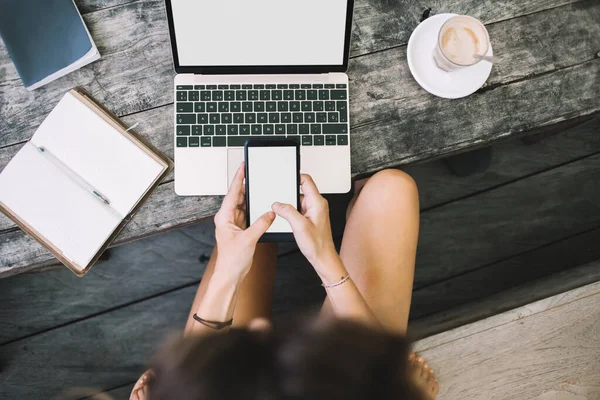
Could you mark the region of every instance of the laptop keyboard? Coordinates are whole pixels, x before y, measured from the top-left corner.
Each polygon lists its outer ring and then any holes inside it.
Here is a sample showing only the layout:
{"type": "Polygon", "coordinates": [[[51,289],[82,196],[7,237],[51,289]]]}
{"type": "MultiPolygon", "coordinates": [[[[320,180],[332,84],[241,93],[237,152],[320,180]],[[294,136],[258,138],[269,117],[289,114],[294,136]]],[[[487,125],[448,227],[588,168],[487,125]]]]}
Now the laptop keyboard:
{"type": "Polygon", "coordinates": [[[346,84],[278,84],[224,85],[177,85],[176,90],[176,147],[230,147],[243,146],[248,139],[268,140],[288,138],[296,140],[303,146],[348,146],[348,90],[346,84]]]}

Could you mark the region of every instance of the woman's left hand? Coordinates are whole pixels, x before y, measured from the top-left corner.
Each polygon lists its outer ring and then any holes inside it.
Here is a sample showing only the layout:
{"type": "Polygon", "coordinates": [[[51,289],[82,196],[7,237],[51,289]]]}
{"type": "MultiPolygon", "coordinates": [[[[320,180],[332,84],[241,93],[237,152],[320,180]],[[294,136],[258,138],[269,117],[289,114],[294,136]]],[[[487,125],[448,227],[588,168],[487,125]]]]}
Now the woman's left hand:
{"type": "Polygon", "coordinates": [[[216,228],[217,258],[215,273],[224,274],[231,278],[240,282],[250,270],[257,242],[272,224],[275,218],[275,213],[271,211],[267,212],[254,222],[250,227],[246,228],[246,209],[244,179],[245,173],[244,163],[242,163],[235,176],[219,210],[214,219],[216,228]]]}

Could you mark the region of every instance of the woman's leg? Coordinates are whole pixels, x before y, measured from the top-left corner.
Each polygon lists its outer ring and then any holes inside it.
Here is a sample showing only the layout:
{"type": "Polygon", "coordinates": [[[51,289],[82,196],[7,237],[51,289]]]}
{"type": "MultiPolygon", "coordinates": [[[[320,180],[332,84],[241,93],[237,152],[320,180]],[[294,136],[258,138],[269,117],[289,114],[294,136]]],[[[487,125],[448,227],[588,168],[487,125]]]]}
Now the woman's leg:
{"type": "MultiPolygon", "coordinates": [[[[250,271],[242,283],[236,305],[233,317],[233,326],[238,327],[247,326],[251,320],[261,317],[270,319],[272,310],[272,300],[277,258],[277,245],[274,243],[259,243],[257,246],[250,271]]],[[[192,305],[185,331],[186,333],[195,322],[191,317],[196,311],[205,293],[213,273],[216,261],[217,251],[215,247],[209,260],[192,305]]]]}
{"type": "MultiPolygon", "coordinates": [[[[376,317],[385,329],[400,334],[406,333],[411,300],[419,225],[419,202],[416,184],[410,176],[400,170],[385,170],[376,174],[367,181],[361,191],[350,204],[340,254],[342,260],[349,273],[376,317]]],[[[334,309],[326,298],[322,312],[326,315],[331,315],[334,309]]]]}

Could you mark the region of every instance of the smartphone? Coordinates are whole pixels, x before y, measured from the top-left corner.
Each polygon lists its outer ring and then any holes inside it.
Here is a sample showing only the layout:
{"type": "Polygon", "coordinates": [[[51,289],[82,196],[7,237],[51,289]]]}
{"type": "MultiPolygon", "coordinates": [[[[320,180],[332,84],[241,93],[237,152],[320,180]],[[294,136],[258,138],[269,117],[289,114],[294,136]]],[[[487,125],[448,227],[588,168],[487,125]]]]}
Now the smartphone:
{"type": "MultiPolygon", "coordinates": [[[[300,152],[299,143],[294,140],[250,140],[246,142],[244,150],[245,158],[246,212],[248,227],[252,224],[261,216],[272,209],[272,204],[276,202],[292,204],[298,210],[300,206],[300,152]]],[[[294,241],[292,229],[286,220],[276,215],[276,218],[271,226],[261,238],[260,242],[294,241]]]]}

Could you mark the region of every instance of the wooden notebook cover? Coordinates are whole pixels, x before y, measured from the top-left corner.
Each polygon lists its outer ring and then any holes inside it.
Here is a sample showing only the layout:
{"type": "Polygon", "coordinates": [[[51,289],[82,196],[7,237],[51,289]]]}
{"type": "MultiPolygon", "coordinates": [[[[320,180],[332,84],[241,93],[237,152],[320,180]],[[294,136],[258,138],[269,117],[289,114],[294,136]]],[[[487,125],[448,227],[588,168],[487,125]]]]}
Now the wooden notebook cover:
{"type": "Polygon", "coordinates": [[[131,131],[127,131],[128,128],[113,114],[103,106],[95,101],[81,88],[70,89],[71,94],[81,101],[139,148],[149,155],[161,165],[165,169],[161,174],[148,189],[144,195],[135,205],[129,215],[125,217],[109,237],[87,266],[80,266],[69,260],[65,257],[61,251],[26,222],[1,202],[0,203],[0,210],[5,214],[17,225],[41,244],[62,263],[78,276],[81,277],[87,273],[122,230],[132,218],[146,200],[173,168],[173,162],[168,158],[162,154],[149,143],[131,131]]]}

